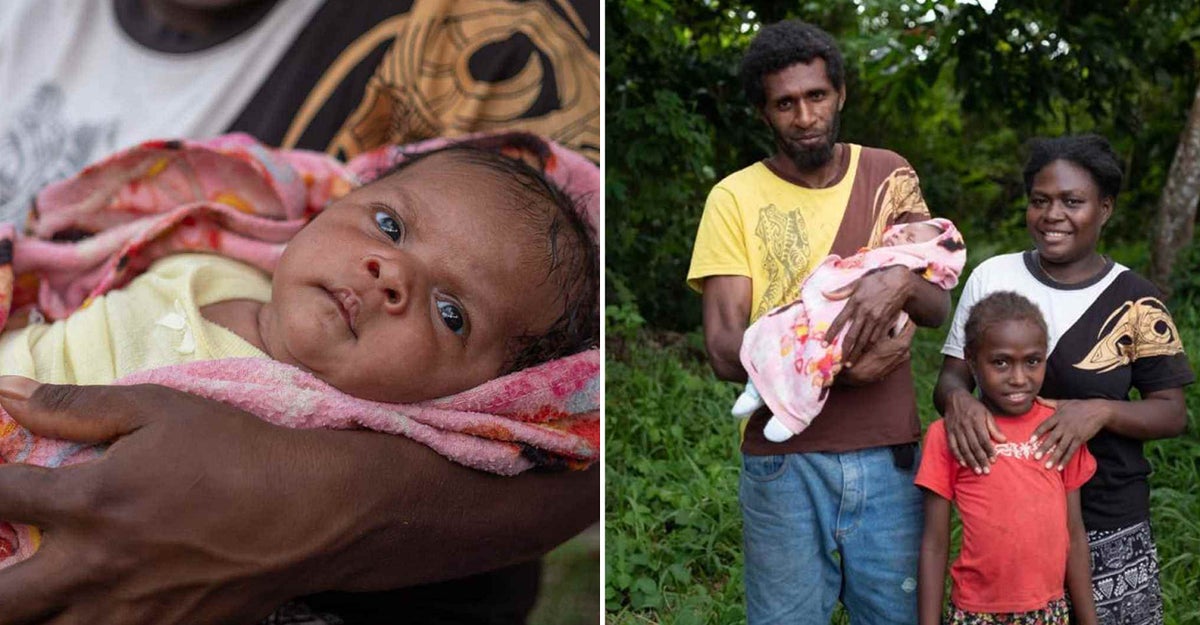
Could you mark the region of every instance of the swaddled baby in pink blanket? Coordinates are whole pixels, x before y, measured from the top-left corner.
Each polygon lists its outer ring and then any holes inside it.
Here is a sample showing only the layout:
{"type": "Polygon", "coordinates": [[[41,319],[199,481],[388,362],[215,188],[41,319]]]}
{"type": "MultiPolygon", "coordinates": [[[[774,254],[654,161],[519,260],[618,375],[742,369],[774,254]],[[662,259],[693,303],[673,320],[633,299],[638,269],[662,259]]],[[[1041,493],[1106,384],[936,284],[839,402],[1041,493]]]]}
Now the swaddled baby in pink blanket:
{"type": "Polygon", "coordinates": [[[220,256],[193,254],[165,257],[124,288],[94,299],[68,318],[52,324],[37,324],[0,336],[0,373],[25,375],[46,382],[107,384],[134,371],[209,359],[257,355],[297,366],[351,396],[382,402],[410,404],[455,394],[505,374],[587,349],[598,341],[598,321],[592,319],[598,280],[597,255],[588,227],[567,197],[530,166],[493,151],[457,145],[404,161],[397,169],[333,202],[289,242],[272,278],[249,266],[220,256]]]}
{"type": "MultiPolygon", "coordinates": [[[[0,237],[0,326],[16,291],[36,291],[55,323],[36,323],[0,334],[0,372],[58,384],[158,383],[230,404],[283,427],[365,428],[409,437],[466,466],[506,476],[534,467],[583,468],[596,459],[599,440],[595,346],[598,341],[598,251],[592,234],[590,198],[569,199],[549,178],[576,190],[598,181],[547,143],[546,175],[482,141],[404,156],[398,167],[345,194],[349,171],[303,153],[273,154],[246,137],[230,136],[203,142],[149,142],[112,157],[39,194],[38,225],[56,235],[84,223],[96,232],[75,244],[0,237]],[[298,233],[287,223],[238,219],[267,213],[273,198],[262,191],[267,182],[289,201],[287,215],[318,214],[298,233]],[[42,274],[40,288],[31,288],[21,270],[42,274]],[[213,254],[182,253],[178,250],[211,250],[213,254]],[[122,275],[137,275],[120,289],[122,275]]],[[[55,467],[98,458],[104,449],[35,436],[0,409],[0,461],[55,467]]],[[[0,522],[0,569],[31,556],[38,544],[37,529],[0,522]]],[[[369,154],[363,167],[394,163],[397,154],[369,154]]],[[[498,137],[519,153],[522,137],[498,137]]]]}
{"type": "MultiPolygon", "coordinates": [[[[879,246],[845,258],[830,254],[812,271],[801,287],[801,299],[766,313],[745,331],[740,356],[749,378],[745,392],[739,397],[732,410],[734,416],[747,417],[765,403],[774,413],[764,428],[764,437],[773,442],[782,442],[803,431],[822,409],[829,387],[842,366],[842,344],[847,328],[826,345],[825,330],[845,307],[846,299],[830,300],[824,294],[840,289],[874,270],[893,265],[902,265],[920,272],[923,278],[945,289],[954,288],[965,261],[965,247],[956,228],[946,218],[896,225],[886,231],[879,246]]],[[[899,333],[908,321],[908,316],[901,311],[892,334],[899,333]]]]}

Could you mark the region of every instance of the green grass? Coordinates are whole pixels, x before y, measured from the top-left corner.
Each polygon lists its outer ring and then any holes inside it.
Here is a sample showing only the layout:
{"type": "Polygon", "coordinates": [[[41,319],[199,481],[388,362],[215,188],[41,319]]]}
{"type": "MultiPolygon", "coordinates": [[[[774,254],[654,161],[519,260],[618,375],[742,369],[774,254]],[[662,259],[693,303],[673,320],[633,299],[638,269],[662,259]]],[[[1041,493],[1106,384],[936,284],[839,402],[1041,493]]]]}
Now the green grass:
{"type": "MultiPolygon", "coordinates": [[[[727,413],[739,389],[714,379],[703,359],[699,337],[694,335],[667,344],[644,335],[618,349],[610,349],[606,369],[606,621],[614,625],[660,623],[685,625],[740,623],[745,621],[742,588],[741,521],[737,503],[737,424],[727,413]]],[[[1184,437],[1147,444],[1146,452],[1156,470],[1152,478],[1152,514],[1160,560],[1167,624],[1200,623],[1200,418],[1200,388],[1188,388],[1190,427],[1184,437]]],[[[940,362],[943,332],[920,330],[913,344],[913,365],[920,413],[926,424],[935,417],[930,398],[940,362]]],[[[1176,318],[1195,370],[1200,370],[1200,312],[1177,311],[1176,318]]],[[[834,622],[844,622],[844,614],[837,614],[834,622]]]]}

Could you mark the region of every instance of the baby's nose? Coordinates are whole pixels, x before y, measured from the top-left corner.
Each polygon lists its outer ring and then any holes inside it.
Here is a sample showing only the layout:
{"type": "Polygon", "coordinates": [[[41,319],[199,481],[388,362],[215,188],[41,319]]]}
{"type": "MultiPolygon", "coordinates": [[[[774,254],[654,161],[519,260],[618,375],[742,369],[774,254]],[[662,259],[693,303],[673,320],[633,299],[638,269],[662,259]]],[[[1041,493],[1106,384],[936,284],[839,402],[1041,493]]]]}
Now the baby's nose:
{"type": "Polygon", "coordinates": [[[414,289],[414,273],[405,263],[394,260],[388,260],[369,255],[362,260],[365,269],[375,282],[375,288],[383,294],[382,302],[385,310],[392,314],[402,313],[407,307],[414,289]]]}

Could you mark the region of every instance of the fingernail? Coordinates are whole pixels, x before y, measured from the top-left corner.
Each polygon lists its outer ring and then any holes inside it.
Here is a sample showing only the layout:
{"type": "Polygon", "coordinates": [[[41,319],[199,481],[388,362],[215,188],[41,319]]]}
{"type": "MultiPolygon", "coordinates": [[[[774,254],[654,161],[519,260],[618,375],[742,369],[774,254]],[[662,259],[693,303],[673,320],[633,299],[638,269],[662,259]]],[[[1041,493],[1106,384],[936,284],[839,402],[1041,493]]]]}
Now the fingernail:
{"type": "Polygon", "coordinates": [[[983,469],[983,473],[986,474],[990,474],[990,467],[986,467],[983,469]]]}
{"type": "Polygon", "coordinates": [[[1032,435],[1030,438],[1030,442],[1036,442],[1038,437],[1036,435],[1032,435]]]}
{"type": "Polygon", "coordinates": [[[1049,469],[1053,467],[1053,463],[1052,461],[1048,461],[1045,465],[1045,468],[1049,469]]]}
{"type": "Polygon", "coordinates": [[[1035,455],[1035,460],[1040,460],[1043,454],[1040,452],[1036,452],[1035,455]]]}
{"type": "Polygon", "coordinates": [[[0,396],[9,399],[23,401],[28,400],[29,398],[39,385],[36,381],[25,377],[13,375],[0,376],[0,396]]]}
{"type": "Polygon", "coordinates": [[[1059,470],[1060,472],[1064,470],[1064,465],[1059,465],[1057,468],[1058,472],[1059,470]]]}
{"type": "Polygon", "coordinates": [[[982,472],[979,468],[975,468],[974,471],[977,475],[981,474],[982,472]]]}

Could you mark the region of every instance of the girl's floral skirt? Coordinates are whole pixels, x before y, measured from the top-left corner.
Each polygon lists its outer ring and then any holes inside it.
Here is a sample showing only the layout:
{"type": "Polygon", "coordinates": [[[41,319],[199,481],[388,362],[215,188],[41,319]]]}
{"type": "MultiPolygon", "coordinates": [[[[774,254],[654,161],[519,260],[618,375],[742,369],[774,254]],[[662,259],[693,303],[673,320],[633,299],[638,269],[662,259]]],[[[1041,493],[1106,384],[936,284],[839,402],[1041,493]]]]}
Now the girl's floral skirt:
{"type": "Polygon", "coordinates": [[[944,625],[1067,625],[1070,612],[1068,602],[1064,597],[1050,602],[1043,608],[1031,611],[1018,613],[982,613],[965,611],[950,602],[943,620],[944,625]]]}

